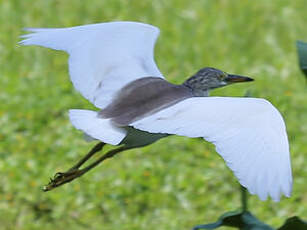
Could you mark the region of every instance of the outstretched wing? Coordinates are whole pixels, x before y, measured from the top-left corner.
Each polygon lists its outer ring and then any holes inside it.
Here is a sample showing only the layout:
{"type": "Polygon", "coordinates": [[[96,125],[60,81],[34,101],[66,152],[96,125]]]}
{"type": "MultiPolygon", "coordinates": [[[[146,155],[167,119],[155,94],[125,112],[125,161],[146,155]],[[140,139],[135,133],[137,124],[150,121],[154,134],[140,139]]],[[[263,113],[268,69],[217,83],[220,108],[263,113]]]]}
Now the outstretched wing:
{"type": "Polygon", "coordinates": [[[263,99],[247,98],[209,97],[196,97],[187,99],[161,111],[130,124],[135,128],[154,133],[161,133],[174,134],[191,137],[202,137],[216,146],[216,151],[223,157],[227,164],[232,170],[242,185],[248,189],[250,193],[256,194],[264,201],[269,194],[276,202],[280,199],[281,194],[288,196],[291,194],[292,180],[290,159],[288,141],[284,122],[278,111],[267,101],[263,99]]]}
{"type": "Polygon", "coordinates": [[[99,108],[105,108],[110,102],[117,91],[130,82],[139,78],[151,76],[164,78],[154,62],[154,48],[155,42],[159,34],[159,29],[153,26],[141,23],[133,22],[111,22],[81,26],[66,28],[49,29],[43,28],[29,28],[28,31],[34,32],[21,37],[26,38],[19,43],[23,45],[35,45],[66,51],[69,55],[69,71],[71,79],[75,87],[82,95],[99,108]]]}

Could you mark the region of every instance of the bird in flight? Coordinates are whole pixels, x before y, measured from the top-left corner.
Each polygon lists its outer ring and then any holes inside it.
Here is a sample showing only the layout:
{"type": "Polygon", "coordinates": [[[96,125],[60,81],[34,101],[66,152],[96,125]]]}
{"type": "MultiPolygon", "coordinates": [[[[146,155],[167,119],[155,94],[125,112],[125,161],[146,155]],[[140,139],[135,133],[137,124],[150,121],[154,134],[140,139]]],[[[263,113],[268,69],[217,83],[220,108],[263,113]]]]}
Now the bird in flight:
{"type": "Polygon", "coordinates": [[[29,28],[30,33],[22,36],[21,45],[36,45],[67,52],[69,56],[69,75],[74,86],[80,93],[100,110],[96,111],[75,109],[68,111],[71,122],[77,129],[82,130],[88,138],[100,141],[89,153],[70,169],[63,173],[57,173],[45,188],[47,191],[66,183],[82,175],[106,159],[111,157],[118,153],[128,149],[145,146],[170,135],[177,135],[195,138],[202,138],[214,144],[217,152],[221,156],[237,178],[241,185],[247,188],[251,194],[257,194],[261,200],[265,200],[269,196],[275,201],[279,201],[282,194],[288,197],[291,195],[292,181],[289,147],[285,124],[282,117],[276,108],[266,100],[257,98],[221,97],[209,97],[209,92],[214,89],[236,83],[254,80],[243,76],[229,74],[215,68],[206,67],[201,69],[179,86],[165,80],[154,60],[154,46],[159,33],[159,29],[151,25],[135,22],[110,22],[66,28],[29,28]],[[102,149],[105,144],[121,146],[108,152],[85,168],[79,169],[89,158],[102,149]]]}

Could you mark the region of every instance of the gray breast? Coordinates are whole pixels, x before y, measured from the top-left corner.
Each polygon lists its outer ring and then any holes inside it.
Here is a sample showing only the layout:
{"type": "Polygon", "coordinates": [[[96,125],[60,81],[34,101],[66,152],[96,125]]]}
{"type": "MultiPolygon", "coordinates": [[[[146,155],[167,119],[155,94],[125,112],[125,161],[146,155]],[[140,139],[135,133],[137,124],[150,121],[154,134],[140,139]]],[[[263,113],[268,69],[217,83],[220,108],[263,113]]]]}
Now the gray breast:
{"type": "Polygon", "coordinates": [[[134,81],[122,88],[110,105],[109,105],[104,109],[99,112],[99,116],[105,118],[111,118],[114,123],[120,126],[127,126],[133,122],[144,117],[163,109],[190,97],[193,97],[192,91],[187,87],[183,85],[175,85],[168,82],[163,79],[155,77],[146,77],[134,81]]]}

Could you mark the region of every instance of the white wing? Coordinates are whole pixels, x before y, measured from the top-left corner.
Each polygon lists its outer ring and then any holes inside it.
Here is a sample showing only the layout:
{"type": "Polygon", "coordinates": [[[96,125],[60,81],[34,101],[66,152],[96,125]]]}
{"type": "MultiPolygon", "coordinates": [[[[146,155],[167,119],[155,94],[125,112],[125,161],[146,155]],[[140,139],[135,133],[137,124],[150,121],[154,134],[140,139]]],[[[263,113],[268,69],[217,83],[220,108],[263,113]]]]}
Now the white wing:
{"type": "Polygon", "coordinates": [[[26,29],[34,33],[21,36],[25,39],[19,43],[25,45],[37,45],[54,49],[66,51],[70,55],[69,60],[69,71],[73,84],[78,91],[98,108],[103,108],[110,103],[115,93],[121,88],[128,83],[139,78],[150,76],[163,77],[156,65],[154,61],[154,45],[159,33],[159,29],[153,26],[145,24],[133,22],[111,22],[74,27],[51,29],[38,28],[26,29]]]}
{"type": "Polygon", "coordinates": [[[282,193],[289,197],[291,193],[292,181],[291,168],[288,141],[284,122],[278,111],[267,101],[263,99],[247,98],[209,97],[194,97],[183,101],[175,105],[133,123],[132,126],[138,129],[154,133],[162,133],[175,134],[190,137],[202,137],[216,146],[216,151],[223,157],[227,164],[232,170],[242,185],[248,189],[250,193],[259,195],[260,199],[265,200],[269,194],[275,201],[279,200],[282,193]]]}

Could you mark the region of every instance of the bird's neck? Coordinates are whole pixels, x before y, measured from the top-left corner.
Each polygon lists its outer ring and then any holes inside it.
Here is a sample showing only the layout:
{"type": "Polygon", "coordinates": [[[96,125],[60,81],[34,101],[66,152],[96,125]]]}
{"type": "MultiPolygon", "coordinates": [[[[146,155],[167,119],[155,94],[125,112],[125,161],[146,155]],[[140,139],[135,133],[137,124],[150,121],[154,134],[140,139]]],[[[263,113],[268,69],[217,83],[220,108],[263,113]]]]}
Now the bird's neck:
{"type": "Polygon", "coordinates": [[[208,97],[209,95],[209,89],[204,87],[199,87],[199,84],[193,84],[194,82],[185,81],[182,85],[188,88],[192,91],[193,96],[198,97],[208,97]]]}
{"type": "Polygon", "coordinates": [[[209,90],[202,90],[196,89],[194,90],[192,89],[193,96],[198,97],[208,97],[209,95],[209,90]]]}

